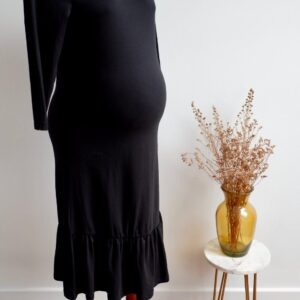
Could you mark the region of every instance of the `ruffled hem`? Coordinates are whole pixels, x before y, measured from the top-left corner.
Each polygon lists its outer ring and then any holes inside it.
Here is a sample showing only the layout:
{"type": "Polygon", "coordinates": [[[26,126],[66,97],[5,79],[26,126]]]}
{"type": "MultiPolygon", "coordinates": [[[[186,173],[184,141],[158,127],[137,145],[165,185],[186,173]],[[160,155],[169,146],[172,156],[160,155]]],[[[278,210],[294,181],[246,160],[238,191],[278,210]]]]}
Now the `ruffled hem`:
{"type": "Polygon", "coordinates": [[[54,261],[54,279],[58,281],[63,281],[63,286],[64,296],[68,299],[75,300],[79,293],[84,293],[87,300],[93,300],[95,291],[103,291],[107,292],[108,300],[119,300],[123,297],[131,293],[136,294],[138,300],[148,300],[153,296],[154,288],[157,284],[169,281],[169,276],[165,250],[163,240],[163,222],[160,214],[159,223],[150,233],[129,238],[105,238],[92,234],[73,234],[65,230],[59,223],[57,231],[56,247],[54,261]]]}

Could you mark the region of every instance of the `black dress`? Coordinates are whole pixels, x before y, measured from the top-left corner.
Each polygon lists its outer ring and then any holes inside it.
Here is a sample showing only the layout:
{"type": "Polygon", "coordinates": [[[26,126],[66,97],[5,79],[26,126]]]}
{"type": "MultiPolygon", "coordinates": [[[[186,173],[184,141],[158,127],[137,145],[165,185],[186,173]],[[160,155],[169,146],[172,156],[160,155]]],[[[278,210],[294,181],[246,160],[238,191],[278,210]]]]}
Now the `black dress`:
{"type": "Polygon", "coordinates": [[[160,64],[155,21],[155,0],[23,0],[34,123],[35,130],[48,130],[53,147],[55,160],[55,181],[58,221],[54,262],[54,280],[63,281],[64,297],[75,300],[79,293],[85,293],[87,299],[93,299],[95,290],[106,291],[109,300],[118,300],[130,293],[136,293],[138,300],[148,300],[153,296],[154,286],[169,279],[166,256],[163,240],[163,224],[159,206],[159,184],[157,135],[159,123],[164,111],[166,102],[166,87],[160,64]]]}

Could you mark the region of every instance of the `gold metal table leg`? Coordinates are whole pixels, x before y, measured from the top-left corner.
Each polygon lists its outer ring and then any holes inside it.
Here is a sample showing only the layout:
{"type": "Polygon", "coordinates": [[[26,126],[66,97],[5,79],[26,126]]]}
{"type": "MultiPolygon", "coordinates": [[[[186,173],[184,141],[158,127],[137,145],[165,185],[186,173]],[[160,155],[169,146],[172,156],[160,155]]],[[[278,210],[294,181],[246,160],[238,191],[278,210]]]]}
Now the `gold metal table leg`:
{"type": "Polygon", "coordinates": [[[225,275],[223,287],[222,296],[221,300],[225,299],[224,298],[225,289],[226,285],[227,277],[227,273],[225,273],[225,275]]]}
{"type": "Polygon", "coordinates": [[[245,274],[244,276],[245,288],[246,300],[250,300],[249,295],[249,287],[248,274],[245,274]]]}
{"type": "Polygon", "coordinates": [[[254,277],[253,292],[253,300],[256,300],[256,296],[257,282],[257,273],[254,273],[254,277]]]}
{"type": "MultiPolygon", "coordinates": [[[[224,272],[223,273],[221,283],[219,290],[218,296],[218,300],[223,300],[224,298],[225,289],[226,285],[227,277],[228,273],[224,272]]],[[[246,300],[250,300],[249,283],[249,278],[248,274],[245,274],[244,277],[245,288],[245,292],[246,300]]],[[[218,268],[215,269],[214,283],[214,287],[213,300],[216,300],[217,292],[218,268]]],[[[253,293],[253,300],[256,300],[257,298],[257,273],[254,273],[253,293]]]]}
{"type": "Polygon", "coordinates": [[[218,300],[223,300],[224,296],[225,289],[227,277],[227,273],[225,272],[223,272],[221,284],[219,291],[218,300]]]}
{"type": "Polygon", "coordinates": [[[215,272],[214,285],[214,289],[213,300],[216,300],[216,294],[217,280],[218,274],[218,270],[216,267],[215,272]]]}

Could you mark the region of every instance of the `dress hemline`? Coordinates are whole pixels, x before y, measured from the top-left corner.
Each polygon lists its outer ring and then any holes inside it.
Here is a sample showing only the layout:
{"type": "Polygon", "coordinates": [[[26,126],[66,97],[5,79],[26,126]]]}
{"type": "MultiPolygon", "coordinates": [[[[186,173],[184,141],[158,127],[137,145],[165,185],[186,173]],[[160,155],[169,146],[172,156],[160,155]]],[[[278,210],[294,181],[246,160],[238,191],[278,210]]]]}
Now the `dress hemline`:
{"type": "Polygon", "coordinates": [[[87,300],[93,300],[95,296],[94,293],[97,291],[107,292],[107,300],[119,300],[129,294],[137,294],[137,300],[148,300],[154,296],[154,287],[161,283],[169,282],[169,275],[163,239],[163,223],[161,215],[159,213],[159,223],[150,233],[138,236],[128,237],[124,238],[120,237],[101,239],[96,238],[95,235],[83,234],[75,235],[64,230],[59,225],[57,231],[57,244],[55,253],[53,278],[57,281],[63,282],[63,290],[65,298],[72,300],[76,300],[77,296],[81,293],[85,294],[87,300]]]}

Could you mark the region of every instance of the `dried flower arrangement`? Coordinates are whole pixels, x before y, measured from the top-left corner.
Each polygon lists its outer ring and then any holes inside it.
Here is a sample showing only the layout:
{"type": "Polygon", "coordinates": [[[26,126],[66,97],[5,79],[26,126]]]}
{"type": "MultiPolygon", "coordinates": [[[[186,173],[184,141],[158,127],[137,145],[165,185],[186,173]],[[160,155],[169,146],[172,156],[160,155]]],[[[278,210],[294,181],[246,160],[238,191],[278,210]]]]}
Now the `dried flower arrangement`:
{"type": "Polygon", "coordinates": [[[268,167],[268,158],[273,152],[274,145],[272,145],[270,139],[259,138],[257,143],[252,146],[251,144],[256,137],[262,126],[258,126],[257,120],[252,118],[253,99],[254,91],[250,88],[245,102],[237,116],[234,126],[230,126],[228,121],[225,127],[217,110],[213,105],[213,128],[212,123],[208,122],[198,107],[197,109],[193,100],[191,105],[200,129],[200,133],[203,139],[197,139],[204,147],[210,150],[211,158],[200,148],[196,146],[196,151],[192,153],[186,152],[181,154],[182,160],[190,166],[195,163],[222,186],[225,190],[235,193],[246,193],[251,191],[261,178],[268,177],[264,174],[268,167]]]}
{"type": "Polygon", "coordinates": [[[227,223],[228,240],[224,241],[230,251],[237,251],[245,241],[242,235],[239,208],[245,207],[249,193],[253,191],[254,187],[261,179],[266,177],[265,172],[268,167],[268,158],[273,152],[274,145],[272,145],[270,140],[260,137],[256,143],[252,145],[262,126],[259,126],[257,120],[252,118],[253,99],[254,91],[250,88],[245,102],[237,116],[234,126],[230,126],[228,121],[225,127],[217,110],[213,105],[213,124],[207,121],[200,109],[196,107],[194,101],[192,103],[193,112],[200,128],[200,132],[202,139],[198,138],[197,140],[202,147],[196,147],[195,152],[186,152],[181,154],[182,160],[190,166],[195,162],[199,169],[203,169],[207,174],[221,185],[222,190],[226,193],[227,223]]]}

